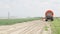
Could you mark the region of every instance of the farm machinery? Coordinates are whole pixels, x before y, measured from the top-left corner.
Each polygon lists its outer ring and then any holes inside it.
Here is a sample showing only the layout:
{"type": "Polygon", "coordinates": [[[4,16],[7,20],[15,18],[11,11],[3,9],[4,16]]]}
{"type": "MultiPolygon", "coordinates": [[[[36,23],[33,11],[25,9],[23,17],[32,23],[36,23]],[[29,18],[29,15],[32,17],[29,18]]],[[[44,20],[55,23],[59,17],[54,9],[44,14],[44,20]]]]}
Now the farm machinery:
{"type": "Polygon", "coordinates": [[[54,14],[52,10],[47,10],[45,14],[45,21],[51,20],[51,21],[55,20],[53,18],[54,14]]]}

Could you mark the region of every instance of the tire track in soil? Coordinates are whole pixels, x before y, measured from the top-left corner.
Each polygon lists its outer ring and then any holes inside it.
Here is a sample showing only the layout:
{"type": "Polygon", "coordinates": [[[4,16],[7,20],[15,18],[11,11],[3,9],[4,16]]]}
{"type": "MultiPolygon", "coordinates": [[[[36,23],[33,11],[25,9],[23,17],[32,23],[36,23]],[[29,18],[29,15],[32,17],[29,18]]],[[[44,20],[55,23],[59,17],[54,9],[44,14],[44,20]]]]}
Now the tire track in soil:
{"type": "MultiPolygon", "coordinates": [[[[31,24],[33,23],[29,24],[29,27],[28,25],[24,28],[22,28],[22,30],[17,29],[14,31],[13,29],[13,32],[17,31],[15,32],[19,31],[20,34],[21,34],[20,31],[23,32],[28,29],[32,27],[33,26],[34,28],[35,24],[38,24],[36,23],[31,24]]],[[[11,31],[10,32],[11,34],[11,31]]]]}

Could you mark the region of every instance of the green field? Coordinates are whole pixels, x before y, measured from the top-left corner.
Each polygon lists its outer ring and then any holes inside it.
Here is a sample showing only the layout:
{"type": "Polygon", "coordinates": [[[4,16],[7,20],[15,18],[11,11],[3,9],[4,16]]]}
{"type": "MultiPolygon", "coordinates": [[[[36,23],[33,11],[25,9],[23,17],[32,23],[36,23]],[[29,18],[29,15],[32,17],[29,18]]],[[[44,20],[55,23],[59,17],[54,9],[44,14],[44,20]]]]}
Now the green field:
{"type": "Polygon", "coordinates": [[[51,23],[52,33],[53,34],[60,34],[60,18],[55,18],[55,20],[51,23]]]}
{"type": "Polygon", "coordinates": [[[41,18],[39,17],[36,17],[32,18],[25,18],[13,19],[0,19],[0,25],[10,25],[18,23],[27,22],[28,21],[37,20],[41,18]]]}

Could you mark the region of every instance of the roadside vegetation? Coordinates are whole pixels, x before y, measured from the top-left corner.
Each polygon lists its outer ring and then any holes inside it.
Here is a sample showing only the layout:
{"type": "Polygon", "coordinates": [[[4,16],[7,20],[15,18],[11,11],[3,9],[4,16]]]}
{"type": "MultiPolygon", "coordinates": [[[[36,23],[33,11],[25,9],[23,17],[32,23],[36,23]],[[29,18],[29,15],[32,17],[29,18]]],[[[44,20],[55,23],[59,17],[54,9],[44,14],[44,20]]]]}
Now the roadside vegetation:
{"type": "Polygon", "coordinates": [[[50,27],[46,26],[44,27],[45,31],[48,31],[48,28],[50,27]]]}
{"type": "Polygon", "coordinates": [[[39,20],[41,18],[39,17],[36,17],[32,18],[25,18],[13,19],[0,19],[0,25],[10,25],[18,23],[27,22],[28,21],[39,20]]]}
{"type": "Polygon", "coordinates": [[[60,18],[55,18],[53,22],[51,23],[52,33],[53,34],[60,34],[60,18]]]}

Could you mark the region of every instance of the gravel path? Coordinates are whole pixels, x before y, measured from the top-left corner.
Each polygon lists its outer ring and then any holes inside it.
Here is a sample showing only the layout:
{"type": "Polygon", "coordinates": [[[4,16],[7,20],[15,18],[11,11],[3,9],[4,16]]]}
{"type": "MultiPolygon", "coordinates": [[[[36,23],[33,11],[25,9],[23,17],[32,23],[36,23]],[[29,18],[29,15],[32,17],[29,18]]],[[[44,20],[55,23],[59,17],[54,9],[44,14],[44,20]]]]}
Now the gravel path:
{"type": "Polygon", "coordinates": [[[0,26],[0,34],[51,34],[51,30],[50,25],[48,22],[38,20],[34,20],[36,21],[26,22],[20,23],[12,25],[0,26]],[[45,31],[44,27],[46,26],[49,27],[48,30],[49,31],[45,31]]]}

